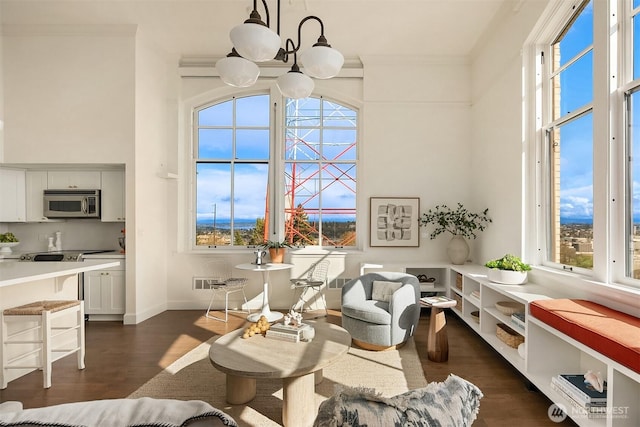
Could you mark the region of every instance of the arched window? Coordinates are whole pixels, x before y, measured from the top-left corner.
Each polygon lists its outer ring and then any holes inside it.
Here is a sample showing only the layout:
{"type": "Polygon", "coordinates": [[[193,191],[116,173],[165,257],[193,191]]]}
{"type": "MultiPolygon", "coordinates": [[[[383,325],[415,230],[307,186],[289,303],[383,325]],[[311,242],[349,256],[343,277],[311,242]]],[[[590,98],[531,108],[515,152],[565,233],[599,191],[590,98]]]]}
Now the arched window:
{"type": "Polygon", "coordinates": [[[355,246],[357,145],[358,112],[354,109],[323,97],[312,97],[300,100],[286,99],[281,111],[274,110],[281,104],[267,93],[215,101],[194,110],[195,227],[193,240],[195,248],[240,247],[258,245],[267,240],[283,240],[293,245],[343,247],[355,246]],[[275,117],[283,117],[281,124],[276,122],[275,117]]]}

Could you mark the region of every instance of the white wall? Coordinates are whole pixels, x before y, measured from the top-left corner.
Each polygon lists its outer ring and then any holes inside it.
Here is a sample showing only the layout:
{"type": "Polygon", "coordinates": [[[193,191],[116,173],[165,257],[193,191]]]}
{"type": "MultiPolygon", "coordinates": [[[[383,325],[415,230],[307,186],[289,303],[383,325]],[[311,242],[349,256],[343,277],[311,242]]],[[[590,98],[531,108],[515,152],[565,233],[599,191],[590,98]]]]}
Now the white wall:
{"type": "Polygon", "coordinates": [[[134,34],[131,26],[99,27],[88,30],[84,27],[78,28],[39,27],[35,32],[33,28],[4,26],[5,142],[4,161],[11,163],[126,163],[133,140],[134,113],[133,106],[134,71],[133,67],[134,49],[134,34]]]}
{"type": "Polygon", "coordinates": [[[521,3],[521,9],[515,9],[512,3],[506,2],[491,26],[492,30],[486,34],[473,51],[471,73],[472,94],[471,125],[473,132],[469,148],[472,161],[470,165],[473,179],[469,181],[469,190],[473,197],[473,204],[478,210],[488,207],[493,222],[478,240],[477,257],[479,264],[511,252],[523,256],[523,232],[530,222],[523,221],[524,180],[523,101],[523,69],[522,46],[546,6],[546,1],[529,1],[521,3]]]}
{"type": "Polygon", "coordinates": [[[125,323],[138,323],[167,309],[167,271],[169,267],[166,258],[168,237],[167,228],[167,217],[168,181],[162,177],[166,170],[169,143],[176,138],[175,133],[171,134],[176,117],[168,114],[176,108],[170,108],[168,92],[169,86],[169,67],[165,55],[140,35],[136,40],[135,71],[135,136],[134,159],[132,171],[132,195],[127,198],[127,218],[129,237],[134,237],[127,240],[127,312],[124,319],[125,323]],[[133,276],[129,271],[130,265],[134,271],[133,276]],[[135,283],[135,287],[128,286],[130,282],[135,283]]]}

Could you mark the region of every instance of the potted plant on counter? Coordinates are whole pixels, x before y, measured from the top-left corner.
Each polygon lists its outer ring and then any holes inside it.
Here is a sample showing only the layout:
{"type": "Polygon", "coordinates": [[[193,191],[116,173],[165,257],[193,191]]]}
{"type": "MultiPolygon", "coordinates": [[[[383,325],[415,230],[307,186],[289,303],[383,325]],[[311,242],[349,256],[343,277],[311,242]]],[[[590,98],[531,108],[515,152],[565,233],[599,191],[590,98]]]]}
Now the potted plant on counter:
{"type": "Polygon", "coordinates": [[[489,270],[487,276],[491,282],[506,284],[524,284],[527,280],[527,272],[531,270],[531,266],[521,261],[519,257],[510,254],[506,254],[501,258],[489,261],[485,265],[489,270]]]}
{"type": "Polygon", "coordinates": [[[465,239],[476,238],[478,233],[484,230],[492,221],[488,214],[488,208],[483,211],[478,213],[470,212],[459,202],[456,208],[452,209],[445,205],[439,205],[422,214],[419,220],[421,226],[435,225],[435,227],[431,233],[429,238],[434,239],[439,235],[443,233],[448,233],[453,236],[447,248],[447,253],[450,259],[453,264],[462,264],[466,261],[470,251],[468,244],[465,239]]]}
{"type": "Polygon", "coordinates": [[[12,250],[11,248],[18,245],[19,241],[12,232],[8,232],[4,234],[0,233],[0,254],[11,254],[12,250]]]}
{"type": "Polygon", "coordinates": [[[260,246],[269,250],[270,259],[272,263],[282,263],[284,259],[286,248],[291,248],[292,246],[289,242],[285,241],[273,241],[269,240],[264,243],[260,246]]]}

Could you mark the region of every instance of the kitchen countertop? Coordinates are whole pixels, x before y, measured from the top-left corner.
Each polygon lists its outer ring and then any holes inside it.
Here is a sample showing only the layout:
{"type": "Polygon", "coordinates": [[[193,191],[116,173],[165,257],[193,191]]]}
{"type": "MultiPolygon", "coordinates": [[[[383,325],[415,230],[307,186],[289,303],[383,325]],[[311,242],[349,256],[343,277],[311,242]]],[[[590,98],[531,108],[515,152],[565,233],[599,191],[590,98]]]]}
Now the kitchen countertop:
{"type": "Polygon", "coordinates": [[[81,262],[4,262],[0,263],[0,287],[8,286],[35,281],[76,274],[84,272],[109,268],[119,266],[121,262],[115,259],[110,261],[104,260],[88,260],[81,262]]]}

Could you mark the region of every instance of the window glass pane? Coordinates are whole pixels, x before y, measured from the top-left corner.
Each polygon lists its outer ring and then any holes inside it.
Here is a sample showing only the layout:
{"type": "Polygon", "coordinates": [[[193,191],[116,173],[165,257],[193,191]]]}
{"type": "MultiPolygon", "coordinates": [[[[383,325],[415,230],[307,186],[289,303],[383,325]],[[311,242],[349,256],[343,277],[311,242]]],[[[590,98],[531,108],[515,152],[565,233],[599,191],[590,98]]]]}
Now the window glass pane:
{"type": "Polygon", "coordinates": [[[581,107],[582,107],[593,101],[593,52],[591,51],[565,69],[558,75],[552,79],[553,91],[554,114],[553,117],[554,120],[572,112],[581,107]]]}
{"type": "Polygon", "coordinates": [[[336,159],[347,160],[356,160],[356,141],[357,135],[355,129],[349,130],[325,129],[323,135],[324,141],[332,141],[323,143],[323,151],[322,153],[325,160],[332,160],[336,159]]]}
{"type": "Polygon", "coordinates": [[[588,113],[555,129],[551,137],[552,190],[551,211],[551,243],[549,258],[554,262],[589,269],[593,267],[593,133],[592,113],[588,113]]]}
{"type": "Polygon", "coordinates": [[[234,171],[234,245],[256,245],[264,242],[265,238],[265,221],[267,206],[268,164],[236,164],[234,171]]]}
{"type": "Polygon", "coordinates": [[[199,111],[198,116],[198,126],[231,126],[233,119],[233,101],[227,101],[222,103],[211,106],[199,111]]]}
{"type": "Polygon", "coordinates": [[[256,130],[238,129],[236,133],[236,159],[249,159],[258,160],[262,159],[267,160],[269,157],[269,129],[256,130]]]}
{"type": "Polygon", "coordinates": [[[633,7],[634,9],[638,7],[639,5],[640,7],[640,0],[633,0],[633,7]]]}
{"type": "Polygon", "coordinates": [[[320,224],[320,170],[317,163],[285,163],[285,205],[284,209],[286,226],[285,230],[289,241],[305,245],[319,245],[318,237],[320,224]]]}
{"type": "Polygon", "coordinates": [[[325,100],[323,103],[323,125],[326,127],[356,127],[356,122],[357,116],[355,111],[353,110],[335,103],[325,100]]]}
{"type": "Polygon", "coordinates": [[[269,126],[269,117],[270,112],[269,105],[269,99],[268,95],[261,95],[259,96],[255,96],[239,98],[236,101],[236,126],[243,127],[250,127],[254,126],[265,127],[269,126]]]}
{"type": "Polygon", "coordinates": [[[628,111],[629,115],[627,119],[629,123],[628,132],[628,144],[629,172],[627,194],[629,195],[627,199],[627,215],[629,227],[629,231],[628,252],[631,258],[627,260],[627,276],[640,280],[640,161],[635,161],[637,153],[640,153],[640,92],[636,92],[631,95],[629,100],[630,104],[628,111]]]}
{"type": "Polygon", "coordinates": [[[200,129],[198,133],[198,157],[202,159],[228,159],[232,157],[232,142],[233,134],[231,129],[200,129]]]}
{"type": "Polygon", "coordinates": [[[356,200],[356,164],[350,164],[327,164],[322,174],[322,205],[331,207],[322,209],[323,219],[322,224],[323,246],[355,246],[356,200]]]}
{"type": "Polygon", "coordinates": [[[196,196],[196,246],[225,246],[230,244],[230,236],[228,230],[224,231],[223,223],[228,225],[231,217],[231,205],[229,196],[231,189],[231,165],[227,163],[223,164],[199,163],[197,167],[196,196]]]}
{"type": "Polygon", "coordinates": [[[320,146],[319,142],[320,136],[320,131],[317,129],[291,128],[286,128],[285,155],[285,159],[302,161],[309,160],[318,160],[320,157],[320,146]]]}
{"type": "Polygon", "coordinates": [[[574,58],[578,54],[593,44],[593,3],[590,1],[579,14],[575,20],[563,34],[560,41],[556,43],[557,49],[554,49],[554,54],[558,56],[554,62],[556,69],[563,66],[574,58]]]}
{"type": "Polygon", "coordinates": [[[304,99],[298,100],[287,99],[286,116],[286,126],[289,127],[303,126],[307,127],[314,126],[320,126],[320,99],[316,98],[308,98],[304,99]]]}

